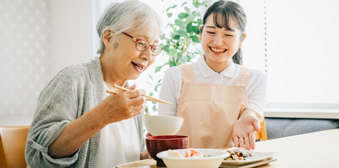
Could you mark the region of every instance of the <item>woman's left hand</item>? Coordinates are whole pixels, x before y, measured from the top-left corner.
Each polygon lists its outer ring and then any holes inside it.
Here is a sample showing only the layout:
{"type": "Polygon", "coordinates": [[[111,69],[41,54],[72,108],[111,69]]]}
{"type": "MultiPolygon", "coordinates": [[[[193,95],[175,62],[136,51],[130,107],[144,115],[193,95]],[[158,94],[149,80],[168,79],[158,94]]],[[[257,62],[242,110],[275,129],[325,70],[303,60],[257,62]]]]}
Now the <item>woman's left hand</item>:
{"type": "Polygon", "coordinates": [[[235,147],[239,147],[244,148],[248,150],[253,149],[255,149],[255,132],[259,132],[260,130],[260,124],[259,120],[256,116],[255,112],[254,112],[250,110],[245,110],[238,120],[236,121],[234,126],[233,129],[233,142],[235,147]]]}

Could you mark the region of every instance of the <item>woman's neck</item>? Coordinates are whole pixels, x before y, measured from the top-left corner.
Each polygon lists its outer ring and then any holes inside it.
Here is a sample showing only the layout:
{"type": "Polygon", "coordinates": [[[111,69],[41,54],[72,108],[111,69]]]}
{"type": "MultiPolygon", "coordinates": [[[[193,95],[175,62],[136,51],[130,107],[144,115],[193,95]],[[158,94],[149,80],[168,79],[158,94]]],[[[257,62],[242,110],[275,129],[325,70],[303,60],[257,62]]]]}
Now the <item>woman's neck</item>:
{"type": "Polygon", "coordinates": [[[228,67],[230,67],[228,66],[232,63],[230,61],[224,62],[218,63],[220,62],[215,62],[208,60],[205,59],[207,65],[214,71],[218,73],[220,73],[228,67]]]}
{"type": "Polygon", "coordinates": [[[104,59],[106,58],[102,55],[100,58],[101,70],[102,70],[103,78],[104,81],[109,88],[110,90],[112,86],[115,85],[124,86],[126,84],[127,80],[121,78],[118,72],[113,68],[112,69],[112,65],[108,65],[104,62],[109,61],[104,59]]]}

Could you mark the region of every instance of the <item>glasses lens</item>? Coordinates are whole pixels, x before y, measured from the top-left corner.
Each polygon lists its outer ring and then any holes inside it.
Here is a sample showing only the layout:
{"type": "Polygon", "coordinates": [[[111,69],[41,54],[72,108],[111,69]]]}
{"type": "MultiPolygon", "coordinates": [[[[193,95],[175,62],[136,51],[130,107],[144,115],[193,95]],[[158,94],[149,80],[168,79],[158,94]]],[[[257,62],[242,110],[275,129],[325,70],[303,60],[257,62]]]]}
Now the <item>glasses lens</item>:
{"type": "Polygon", "coordinates": [[[140,40],[136,42],[136,48],[140,51],[146,51],[149,47],[149,45],[146,41],[140,40]]]}
{"type": "Polygon", "coordinates": [[[152,55],[155,56],[159,55],[162,51],[163,50],[162,47],[158,46],[154,46],[152,49],[152,55]]]}

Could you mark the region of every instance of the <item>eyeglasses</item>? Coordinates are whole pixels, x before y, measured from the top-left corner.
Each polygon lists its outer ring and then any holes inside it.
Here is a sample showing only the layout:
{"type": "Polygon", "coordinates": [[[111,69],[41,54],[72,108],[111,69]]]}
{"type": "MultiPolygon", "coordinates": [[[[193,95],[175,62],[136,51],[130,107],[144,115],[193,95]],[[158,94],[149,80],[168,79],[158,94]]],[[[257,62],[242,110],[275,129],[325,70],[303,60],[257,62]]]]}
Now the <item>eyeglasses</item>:
{"type": "Polygon", "coordinates": [[[136,49],[143,52],[147,50],[149,48],[151,48],[152,55],[155,56],[159,55],[163,50],[163,48],[157,45],[152,45],[150,44],[146,41],[141,39],[137,39],[130,35],[124,32],[121,32],[124,34],[130,37],[134,41],[136,45],[136,49]]]}

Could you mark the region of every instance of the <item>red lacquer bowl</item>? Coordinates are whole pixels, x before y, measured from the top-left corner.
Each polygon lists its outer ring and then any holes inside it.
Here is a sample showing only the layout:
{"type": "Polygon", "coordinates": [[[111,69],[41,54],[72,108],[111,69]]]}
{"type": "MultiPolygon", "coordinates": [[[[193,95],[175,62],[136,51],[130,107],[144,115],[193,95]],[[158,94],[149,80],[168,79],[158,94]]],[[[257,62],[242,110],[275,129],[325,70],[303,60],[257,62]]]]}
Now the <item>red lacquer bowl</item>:
{"type": "Polygon", "coordinates": [[[188,136],[180,135],[163,135],[161,136],[152,136],[146,137],[146,146],[149,153],[152,158],[157,161],[157,166],[161,167],[165,167],[165,165],[161,158],[156,157],[157,153],[171,149],[187,149],[189,144],[189,138],[188,136]]]}

